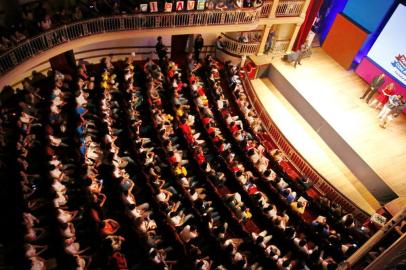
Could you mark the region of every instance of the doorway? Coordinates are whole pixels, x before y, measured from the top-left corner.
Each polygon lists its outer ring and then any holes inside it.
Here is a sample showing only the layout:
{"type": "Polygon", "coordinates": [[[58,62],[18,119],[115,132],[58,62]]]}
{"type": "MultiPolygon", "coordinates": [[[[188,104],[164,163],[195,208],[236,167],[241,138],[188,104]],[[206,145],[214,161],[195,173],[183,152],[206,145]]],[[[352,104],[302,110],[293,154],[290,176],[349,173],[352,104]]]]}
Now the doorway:
{"type": "Polygon", "coordinates": [[[183,56],[185,56],[189,37],[189,35],[173,35],[171,38],[171,58],[175,60],[175,62],[180,60],[182,62],[187,58],[183,56]]]}

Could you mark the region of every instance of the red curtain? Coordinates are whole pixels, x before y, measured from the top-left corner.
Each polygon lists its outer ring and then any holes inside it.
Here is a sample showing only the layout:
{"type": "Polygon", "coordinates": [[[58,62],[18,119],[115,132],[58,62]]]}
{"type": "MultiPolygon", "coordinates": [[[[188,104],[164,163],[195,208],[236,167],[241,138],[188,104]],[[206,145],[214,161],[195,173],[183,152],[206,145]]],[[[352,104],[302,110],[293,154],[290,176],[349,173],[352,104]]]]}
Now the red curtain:
{"type": "Polygon", "coordinates": [[[303,43],[306,39],[308,34],[310,31],[314,21],[318,13],[323,2],[323,0],[311,0],[308,8],[306,12],[306,16],[304,21],[300,29],[294,45],[294,50],[298,50],[303,43]]]}

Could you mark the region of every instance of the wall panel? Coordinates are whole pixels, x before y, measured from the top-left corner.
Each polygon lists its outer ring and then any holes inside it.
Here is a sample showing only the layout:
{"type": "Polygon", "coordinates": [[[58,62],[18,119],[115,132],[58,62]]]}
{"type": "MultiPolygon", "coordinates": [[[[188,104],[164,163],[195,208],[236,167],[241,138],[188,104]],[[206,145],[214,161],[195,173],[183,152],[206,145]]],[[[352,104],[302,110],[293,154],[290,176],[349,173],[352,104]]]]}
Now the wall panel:
{"type": "Polygon", "coordinates": [[[323,49],[335,60],[343,67],[346,69],[349,69],[351,65],[354,58],[364,42],[368,35],[366,31],[358,26],[352,22],[347,18],[340,13],[336,18],[332,27],[323,45],[323,49]]]}

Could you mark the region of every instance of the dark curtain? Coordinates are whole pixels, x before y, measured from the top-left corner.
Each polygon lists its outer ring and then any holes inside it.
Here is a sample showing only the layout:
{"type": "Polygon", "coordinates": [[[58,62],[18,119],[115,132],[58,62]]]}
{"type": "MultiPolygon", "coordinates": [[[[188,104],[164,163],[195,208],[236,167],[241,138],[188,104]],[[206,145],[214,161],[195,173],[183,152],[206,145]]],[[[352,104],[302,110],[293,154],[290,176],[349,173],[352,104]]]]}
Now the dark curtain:
{"type": "Polygon", "coordinates": [[[310,31],[314,21],[317,16],[321,6],[323,4],[323,0],[311,0],[311,1],[308,8],[306,12],[306,17],[300,29],[294,45],[293,50],[298,50],[303,43],[306,39],[308,34],[310,31]]]}

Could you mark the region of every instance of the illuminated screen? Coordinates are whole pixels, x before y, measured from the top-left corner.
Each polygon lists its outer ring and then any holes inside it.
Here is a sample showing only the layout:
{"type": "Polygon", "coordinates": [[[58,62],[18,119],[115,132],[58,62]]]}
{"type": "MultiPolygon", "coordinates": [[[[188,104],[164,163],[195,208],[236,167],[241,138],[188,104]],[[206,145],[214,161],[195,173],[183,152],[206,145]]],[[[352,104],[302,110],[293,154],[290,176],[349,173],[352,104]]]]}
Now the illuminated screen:
{"type": "Polygon", "coordinates": [[[390,74],[403,85],[406,86],[406,36],[405,32],[406,22],[406,6],[399,5],[389,20],[381,33],[369,52],[367,56],[370,59],[390,74]]]}
{"type": "Polygon", "coordinates": [[[391,7],[395,0],[349,0],[344,9],[343,13],[352,20],[370,32],[374,32],[380,24],[384,18],[387,12],[391,7]]]}

